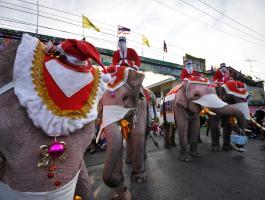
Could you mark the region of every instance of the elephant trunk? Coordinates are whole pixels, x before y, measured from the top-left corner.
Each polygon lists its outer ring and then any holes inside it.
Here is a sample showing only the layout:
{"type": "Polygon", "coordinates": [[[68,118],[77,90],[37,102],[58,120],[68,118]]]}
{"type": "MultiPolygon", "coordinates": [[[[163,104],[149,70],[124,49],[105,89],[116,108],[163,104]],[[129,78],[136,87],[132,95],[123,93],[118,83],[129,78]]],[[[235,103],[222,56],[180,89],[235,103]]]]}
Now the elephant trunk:
{"type": "Polygon", "coordinates": [[[243,130],[247,127],[247,123],[246,119],[244,115],[241,111],[234,107],[230,105],[227,105],[221,108],[210,108],[212,111],[218,114],[225,115],[231,115],[235,117],[236,117],[239,128],[243,129],[243,130]]]}

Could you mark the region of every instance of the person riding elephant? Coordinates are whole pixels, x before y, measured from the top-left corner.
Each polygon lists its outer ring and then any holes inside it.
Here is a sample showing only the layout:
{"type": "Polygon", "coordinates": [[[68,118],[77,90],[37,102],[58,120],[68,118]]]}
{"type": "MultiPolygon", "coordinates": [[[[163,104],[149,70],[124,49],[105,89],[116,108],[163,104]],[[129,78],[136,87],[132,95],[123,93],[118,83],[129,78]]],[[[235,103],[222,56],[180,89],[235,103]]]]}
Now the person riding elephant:
{"type": "Polygon", "coordinates": [[[119,37],[119,43],[118,41],[119,50],[115,51],[113,55],[113,58],[112,63],[114,66],[119,65],[127,65],[137,70],[140,68],[141,62],[140,58],[135,50],[131,48],[127,48],[126,38],[124,36],[120,36],[122,37],[119,37]]]}
{"type": "MultiPolygon", "coordinates": [[[[93,138],[95,133],[95,120],[97,116],[97,103],[102,96],[110,79],[109,75],[104,73],[99,67],[91,65],[89,58],[104,67],[100,60],[100,55],[94,46],[88,42],[71,39],[66,40],[56,47],[51,45],[47,46],[36,38],[25,33],[17,50],[14,65],[12,86],[0,95],[0,122],[1,126],[0,137],[0,171],[2,171],[0,178],[0,200],[7,200],[13,199],[22,200],[44,200],[48,199],[61,200],[72,200],[75,194],[84,199],[94,199],[91,184],[83,158],[83,154],[93,138]],[[54,54],[54,50],[60,53],[54,54]]],[[[9,66],[5,69],[9,74],[13,67],[9,66]]]]}
{"type": "Polygon", "coordinates": [[[198,72],[193,69],[193,64],[191,60],[187,61],[185,64],[185,68],[183,68],[181,74],[180,78],[182,81],[186,78],[190,76],[196,76],[200,77],[204,76],[202,74],[198,72]]]}
{"type": "Polygon", "coordinates": [[[227,68],[225,63],[221,63],[220,66],[220,67],[215,73],[213,77],[213,82],[216,84],[220,84],[220,85],[224,83],[229,80],[230,80],[230,76],[231,78],[229,70],[227,68]]]}
{"type": "Polygon", "coordinates": [[[225,115],[232,115],[236,117],[240,128],[245,127],[246,123],[244,116],[241,111],[229,105],[218,98],[214,89],[207,78],[203,77],[197,77],[191,76],[184,79],[183,83],[177,86],[170,91],[165,97],[164,104],[168,104],[170,108],[170,112],[165,111],[164,114],[165,119],[165,123],[174,123],[179,134],[180,150],[180,160],[187,162],[191,160],[191,157],[201,157],[197,150],[198,136],[200,128],[199,114],[202,109],[207,109],[208,113],[215,114],[211,112],[219,113],[225,115]]]}

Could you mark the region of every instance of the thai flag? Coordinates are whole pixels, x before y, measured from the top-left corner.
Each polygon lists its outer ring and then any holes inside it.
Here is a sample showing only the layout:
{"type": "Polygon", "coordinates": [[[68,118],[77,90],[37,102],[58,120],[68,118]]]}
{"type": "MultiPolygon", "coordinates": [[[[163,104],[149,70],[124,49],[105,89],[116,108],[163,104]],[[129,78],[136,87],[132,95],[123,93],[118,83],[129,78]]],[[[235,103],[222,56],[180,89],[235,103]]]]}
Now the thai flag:
{"type": "Polygon", "coordinates": [[[121,33],[125,34],[129,34],[131,29],[118,25],[118,34],[122,34],[121,33]]]}

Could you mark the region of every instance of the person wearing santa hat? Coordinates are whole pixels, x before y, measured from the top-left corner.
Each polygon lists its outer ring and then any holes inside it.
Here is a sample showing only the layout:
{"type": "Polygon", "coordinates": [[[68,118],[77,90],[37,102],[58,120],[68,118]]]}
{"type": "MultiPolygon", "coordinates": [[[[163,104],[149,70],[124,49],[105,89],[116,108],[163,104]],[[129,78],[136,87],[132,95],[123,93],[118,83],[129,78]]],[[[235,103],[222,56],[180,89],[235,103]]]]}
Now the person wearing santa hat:
{"type": "Polygon", "coordinates": [[[193,76],[197,77],[201,77],[203,76],[202,74],[198,72],[193,70],[193,68],[192,61],[190,60],[185,64],[185,68],[182,70],[181,75],[180,77],[182,81],[186,78],[192,75],[193,76]]]}
{"type": "Polygon", "coordinates": [[[113,55],[113,58],[112,63],[114,66],[119,65],[127,65],[137,70],[139,70],[140,64],[141,66],[141,62],[140,58],[134,49],[130,48],[127,48],[126,39],[124,36],[120,36],[122,37],[119,37],[119,43],[118,41],[119,50],[115,51],[113,55]]]}
{"type": "Polygon", "coordinates": [[[225,63],[221,63],[220,66],[220,67],[215,73],[213,77],[213,79],[214,83],[218,84],[222,84],[229,80],[231,80],[230,74],[228,69],[227,68],[225,63]]]}

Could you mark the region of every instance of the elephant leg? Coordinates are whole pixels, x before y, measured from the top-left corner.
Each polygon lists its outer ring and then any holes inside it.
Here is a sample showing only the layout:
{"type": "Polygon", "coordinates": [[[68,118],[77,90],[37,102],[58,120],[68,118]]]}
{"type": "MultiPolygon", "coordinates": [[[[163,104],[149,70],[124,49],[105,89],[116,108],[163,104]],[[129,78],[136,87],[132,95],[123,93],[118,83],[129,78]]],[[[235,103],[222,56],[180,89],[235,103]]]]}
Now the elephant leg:
{"type": "Polygon", "coordinates": [[[230,143],[230,137],[232,130],[232,126],[229,122],[229,120],[230,116],[225,116],[223,120],[223,150],[228,151],[230,151],[234,149],[233,147],[230,143]]]}
{"type": "Polygon", "coordinates": [[[104,130],[107,142],[107,147],[106,158],[103,173],[103,179],[106,185],[110,187],[118,187],[122,185],[124,179],[122,171],[123,157],[122,158],[123,148],[123,140],[122,135],[119,128],[118,123],[114,123],[104,128],[104,130]]]}
{"type": "Polygon", "coordinates": [[[191,120],[193,121],[190,121],[188,129],[189,133],[190,145],[190,155],[193,157],[199,157],[201,156],[198,152],[197,150],[198,140],[200,129],[200,120],[199,115],[197,115],[191,120]]]}
{"type": "Polygon", "coordinates": [[[171,123],[170,127],[171,125],[170,132],[169,142],[171,146],[176,147],[175,138],[175,133],[176,135],[175,131],[176,133],[176,129],[171,123]]]}
{"type": "Polygon", "coordinates": [[[128,137],[127,141],[126,142],[126,153],[127,151],[126,156],[126,162],[127,164],[131,164],[132,162],[132,141],[131,137],[128,137]]]}
{"type": "Polygon", "coordinates": [[[220,140],[220,134],[219,123],[220,117],[218,116],[210,116],[209,119],[208,127],[209,127],[211,133],[212,147],[212,151],[221,151],[221,148],[219,140],[220,140]]]}
{"type": "Polygon", "coordinates": [[[94,198],[92,189],[92,185],[89,177],[88,174],[86,166],[84,160],[82,160],[81,170],[79,175],[75,191],[75,195],[82,197],[82,199],[86,199],[93,200],[94,198]]]}
{"type": "Polygon", "coordinates": [[[186,116],[183,110],[177,106],[176,105],[175,114],[176,121],[175,123],[177,126],[179,135],[180,151],[180,155],[179,159],[182,161],[188,162],[191,161],[191,158],[188,146],[188,120],[184,117],[186,116]]]}
{"type": "Polygon", "coordinates": [[[164,128],[164,146],[166,149],[170,149],[170,137],[169,139],[170,133],[170,124],[166,122],[165,121],[163,126],[164,128]]]}

